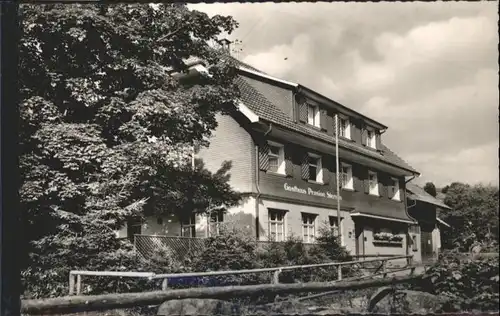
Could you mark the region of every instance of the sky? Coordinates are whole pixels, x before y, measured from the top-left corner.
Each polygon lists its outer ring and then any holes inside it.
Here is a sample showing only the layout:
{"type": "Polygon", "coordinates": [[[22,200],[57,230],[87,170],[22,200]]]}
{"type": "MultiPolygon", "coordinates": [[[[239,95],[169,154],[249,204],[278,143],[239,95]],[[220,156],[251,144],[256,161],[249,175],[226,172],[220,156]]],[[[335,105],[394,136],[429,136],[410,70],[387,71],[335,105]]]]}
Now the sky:
{"type": "Polygon", "coordinates": [[[498,55],[497,2],[480,2],[336,3],[259,3],[204,4],[188,5],[193,9],[205,12],[209,15],[232,15],[240,27],[227,37],[231,40],[238,40],[243,43],[232,46],[240,51],[236,56],[243,61],[271,75],[304,85],[350,108],[374,119],[389,127],[382,137],[383,142],[422,174],[415,181],[421,184],[431,180],[438,188],[457,181],[473,184],[481,183],[498,185],[499,179],[498,159],[499,131],[498,55]]]}

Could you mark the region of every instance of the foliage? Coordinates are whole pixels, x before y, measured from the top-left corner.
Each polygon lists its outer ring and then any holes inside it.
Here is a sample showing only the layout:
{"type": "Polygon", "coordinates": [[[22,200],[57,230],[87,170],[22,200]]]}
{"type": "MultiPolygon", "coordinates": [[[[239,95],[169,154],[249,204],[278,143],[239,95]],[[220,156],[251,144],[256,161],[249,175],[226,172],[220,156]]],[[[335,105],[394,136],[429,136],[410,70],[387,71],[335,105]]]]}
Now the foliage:
{"type": "Polygon", "coordinates": [[[440,215],[445,221],[451,225],[451,229],[443,229],[443,246],[448,249],[457,248],[463,252],[468,252],[475,243],[480,242],[483,248],[496,248],[498,244],[499,232],[498,220],[499,194],[499,188],[494,186],[476,185],[472,186],[465,184],[456,182],[442,189],[447,193],[444,201],[452,210],[442,210],[440,215]]]}
{"type": "MultiPolygon", "coordinates": [[[[75,4],[57,4],[37,5],[25,4],[21,6],[22,36],[19,48],[20,120],[20,165],[22,184],[20,190],[24,239],[22,246],[30,255],[21,259],[26,293],[30,298],[65,295],[68,273],[72,269],[99,270],[142,269],[131,250],[115,236],[114,230],[131,218],[170,211],[180,213],[205,211],[209,207],[235,204],[239,198],[227,185],[229,163],[224,164],[219,172],[212,174],[200,166],[191,171],[191,154],[194,145],[206,146],[208,137],[216,126],[215,113],[230,113],[232,102],[239,95],[233,83],[234,72],[222,55],[207,44],[224,32],[230,33],[238,24],[230,17],[215,16],[210,18],[204,13],[188,10],[184,4],[160,4],[155,8],[146,4],[93,5],[75,4]],[[203,75],[196,84],[182,85],[169,74],[186,70],[184,62],[188,57],[198,57],[210,64],[210,75],[203,75]]],[[[111,290],[104,283],[101,291],[111,290]]]]}
{"type": "Polygon", "coordinates": [[[458,253],[451,252],[442,256],[437,263],[428,270],[424,275],[423,282],[420,286],[424,291],[430,291],[434,294],[447,296],[451,298],[450,303],[445,307],[446,311],[494,310],[498,310],[499,296],[499,261],[498,257],[473,260],[469,258],[461,258],[458,253]]]}
{"type": "MultiPolygon", "coordinates": [[[[255,259],[256,243],[253,238],[240,232],[234,228],[227,228],[221,227],[218,235],[205,239],[204,248],[203,252],[193,260],[192,267],[194,271],[217,271],[232,270],[253,269],[259,267],[255,259]]],[[[250,284],[258,283],[259,275],[246,274],[242,275],[231,275],[205,278],[202,283],[211,285],[250,284]]]]}
{"type": "Polygon", "coordinates": [[[435,186],[432,182],[427,182],[424,186],[423,190],[432,196],[435,197],[437,196],[437,190],[435,186]]]}

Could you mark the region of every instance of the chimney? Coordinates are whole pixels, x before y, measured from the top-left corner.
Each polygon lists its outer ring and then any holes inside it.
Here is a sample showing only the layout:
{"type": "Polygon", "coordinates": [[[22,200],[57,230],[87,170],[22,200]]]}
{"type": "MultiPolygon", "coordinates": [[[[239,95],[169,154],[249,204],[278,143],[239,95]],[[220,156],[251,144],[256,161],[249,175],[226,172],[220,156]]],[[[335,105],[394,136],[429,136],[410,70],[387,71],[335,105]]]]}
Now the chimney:
{"type": "Polygon", "coordinates": [[[230,47],[230,46],[232,43],[231,41],[225,38],[222,39],[218,41],[221,46],[221,47],[226,53],[231,54],[230,47]]]}

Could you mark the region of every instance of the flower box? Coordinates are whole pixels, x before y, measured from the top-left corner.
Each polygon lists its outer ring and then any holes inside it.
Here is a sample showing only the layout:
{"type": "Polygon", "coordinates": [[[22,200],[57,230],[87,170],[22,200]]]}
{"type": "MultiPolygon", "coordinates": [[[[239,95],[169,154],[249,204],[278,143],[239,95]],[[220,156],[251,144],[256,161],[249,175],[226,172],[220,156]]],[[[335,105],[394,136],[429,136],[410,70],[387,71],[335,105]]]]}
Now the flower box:
{"type": "Polygon", "coordinates": [[[402,241],[398,241],[382,240],[374,240],[373,243],[374,244],[390,246],[402,246],[402,241]]]}

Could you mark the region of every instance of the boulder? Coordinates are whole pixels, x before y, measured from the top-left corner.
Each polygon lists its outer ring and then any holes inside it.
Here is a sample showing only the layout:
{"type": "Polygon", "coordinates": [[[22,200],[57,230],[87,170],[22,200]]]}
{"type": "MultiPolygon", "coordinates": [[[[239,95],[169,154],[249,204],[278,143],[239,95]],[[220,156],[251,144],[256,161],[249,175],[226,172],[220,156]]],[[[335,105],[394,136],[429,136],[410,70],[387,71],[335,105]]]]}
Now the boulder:
{"type": "Polygon", "coordinates": [[[440,310],[444,304],[448,301],[448,298],[424,292],[407,290],[397,290],[394,292],[390,293],[379,301],[375,305],[371,312],[376,313],[404,313],[402,314],[410,313],[423,314],[434,313],[440,310]]]}
{"type": "Polygon", "coordinates": [[[228,301],[213,299],[181,299],[179,300],[169,300],[160,305],[158,311],[157,315],[227,315],[231,315],[240,314],[239,306],[228,301]]]}

